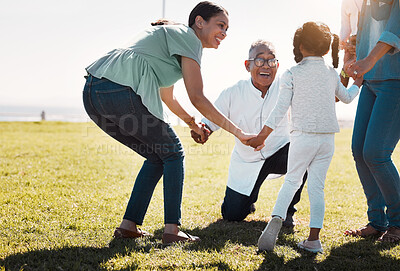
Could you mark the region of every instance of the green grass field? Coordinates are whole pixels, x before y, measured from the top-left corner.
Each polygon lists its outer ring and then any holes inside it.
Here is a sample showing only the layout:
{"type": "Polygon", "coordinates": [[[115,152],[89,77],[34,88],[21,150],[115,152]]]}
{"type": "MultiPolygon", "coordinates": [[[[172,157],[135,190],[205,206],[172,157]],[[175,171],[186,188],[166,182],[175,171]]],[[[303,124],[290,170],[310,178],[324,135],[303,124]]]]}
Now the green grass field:
{"type": "MultiPolygon", "coordinates": [[[[216,132],[203,147],[191,141],[188,128],[176,128],[186,149],[186,174],[183,199],[183,230],[201,237],[202,242],[194,244],[178,244],[163,248],[161,244],[163,221],[162,180],[157,186],[142,228],[155,236],[138,240],[113,240],[112,235],[122,218],[136,175],[144,160],[106,135],[91,123],[74,123],[40,122],[34,123],[2,122],[0,129],[0,270],[155,270],[159,269],[180,270],[390,270],[400,270],[400,245],[381,244],[372,239],[351,238],[343,235],[344,230],[367,224],[365,196],[357,176],[350,148],[351,130],[344,130],[336,136],[336,151],[328,173],[325,190],[326,210],[324,228],[320,231],[325,253],[315,255],[298,249],[296,244],[308,236],[309,207],[308,196],[305,189],[295,217],[297,224],[293,231],[282,230],[274,253],[257,253],[257,241],[268,220],[283,178],[267,181],[262,187],[256,207],[257,211],[241,223],[225,222],[221,220],[220,207],[224,194],[230,157],[234,142],[233,137],[223,132],[216,132]]],[[[394,162],[400,163],[399,151],[394,153],[394,162]]]]}

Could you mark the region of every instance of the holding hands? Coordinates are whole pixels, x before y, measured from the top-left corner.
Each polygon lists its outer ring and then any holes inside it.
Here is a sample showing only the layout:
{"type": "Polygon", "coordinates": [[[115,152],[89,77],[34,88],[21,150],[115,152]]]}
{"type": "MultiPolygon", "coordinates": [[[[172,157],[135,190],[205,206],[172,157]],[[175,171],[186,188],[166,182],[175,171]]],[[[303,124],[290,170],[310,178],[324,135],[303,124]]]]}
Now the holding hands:
{"type": "Polygon", "coordinates": [[[354,64],[356,61],[356,46],[354,40],[352,43],[352,39],[355,39],[355,36],[351,36],[353,37],[350,37],[350,42],[346,43],[345,47],[344,48],[345,52],[343,60],[344,63],[343,68],[346,73],[350,76],[354,75],[349,71],[350,66],[354,64]]]}
{"type": "Polygon", "coordinates": [[[194,118],[193,121],[189,122],[188,125],[191,130],[191,136],[196,143],[203,144],[208,140],[209,136],[211,133],[204,123],[200,122],[201,123],[195,123],[194,118]]]}
{"type": "Polygon", "coordinates": [[[387,52],[393,48],[391,45],[382,42],[378,42],[372,50],[368,55],[368,56],[355,62],[350,65],[348,70],[348,74],[354,78],[359,78],[361,77],[372,69],[378,60],[384,56],[387,52]]]}
{"type": "Polygon", "coordinates": [[[248,145],[254,148],[254,151],[259,151],[263,148],[265,147],[265,143],[264,143],[266,138],[264,138],[259,135],[255,136],[257,137],[254,137],[247,141],[247,145],[248,145]]]}
{"type": "Polygon", "coordinates": [[[247,141],[247,145],[249,145],[254,148],[255,148],[254,151],[260,151],[264,146],[265,148],[265,141],[271,133],[272,133],[273,129],[265,125],[264,126],[262,130],[261,130],[257,136],[247,141]]]}
{"type": "MultiPolygon", "coordinates": [[[[196,143],[203,144],[207,141],[212,132],[207,125],[201,122],[197,124],[193,122],[194,123],[188,123],[188,124],[191,129],[191,136],[196,143]]],[[[249,134],[242,131],[242,130],[238,129],[235,134],[236,137],[245,145],[250,145],[250,140],[254,140],[257,136],[253,134],[249,134]]],[[[258,149],[261,150],[264,145],[258,149]]],[[[257,143],[251,143],[254,145],[257,143]]],[[[260,144],[255,147],[257,147],[262,144],[260,144]]]]}

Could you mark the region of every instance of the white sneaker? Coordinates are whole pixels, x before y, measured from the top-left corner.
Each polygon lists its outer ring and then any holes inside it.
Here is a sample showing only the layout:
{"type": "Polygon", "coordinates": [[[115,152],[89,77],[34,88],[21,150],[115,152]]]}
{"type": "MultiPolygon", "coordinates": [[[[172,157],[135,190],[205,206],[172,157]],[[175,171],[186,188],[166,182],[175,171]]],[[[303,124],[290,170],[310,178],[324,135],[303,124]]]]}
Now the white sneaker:
{"type": "Polygon", "coordinates": [[[276,216],[271,219],[259,238],[258,243],[258,247],[259,251],[265,251],[263,250],[271,251],[273,250],[280,230],[282,226],[282,220],[281,218],[276,216]]]}
{"type": "Polygon", "coordinates": [[[305,240],[298,243],[298,247],[305,250],[315,253],[323,252],[322,244],[321,244],[320,240],[316,240],[312,241],[305,240]]]}

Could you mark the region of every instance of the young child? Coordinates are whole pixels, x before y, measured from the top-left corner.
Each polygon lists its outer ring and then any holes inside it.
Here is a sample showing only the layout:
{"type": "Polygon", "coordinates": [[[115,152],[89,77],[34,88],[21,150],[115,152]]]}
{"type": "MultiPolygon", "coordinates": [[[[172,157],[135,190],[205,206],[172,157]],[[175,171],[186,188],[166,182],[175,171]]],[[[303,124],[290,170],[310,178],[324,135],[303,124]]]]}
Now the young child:
{"type": "Polygon", "coordinates": [[[333,36],[332,49],[333,67],[338,68],[338,46],[339,40],[338,35],[332,35],[327,25],[322,23],[308,22],[296,30],[293,41],[295,60],[298,64],[285,72],[282,77],[281,81],[279,98],[275,107],[269,116],[258,136],[247,142],[258,151],[264,146],[264,141],[277,126],[291,106],[291,128],[288,164],[288,170],[272,213],[272,218],[262,233],[258,241],[258,247],[260,251],[267,250],[273,250],[279,232],[286,215],[287,209],[294,194],[302,183],[302,177],[307,169],[308,173],[308,190],[310,205],[310,233],[308,239],[299,243],[299,247],[312,252],[322,252],[322,246],[318,236],[323,223],[325,205],[324,200],[324,184],[326,176],[334,151],[334,133],[339,132],[335,109],[335,96],[345,103],[350,103],[357,95],[362,82],[361,78],[355,81],[353,86],[347,90],[340,82],[339,76],[335,70],[324,62],[323,56],[328,53],[333,36]]]}

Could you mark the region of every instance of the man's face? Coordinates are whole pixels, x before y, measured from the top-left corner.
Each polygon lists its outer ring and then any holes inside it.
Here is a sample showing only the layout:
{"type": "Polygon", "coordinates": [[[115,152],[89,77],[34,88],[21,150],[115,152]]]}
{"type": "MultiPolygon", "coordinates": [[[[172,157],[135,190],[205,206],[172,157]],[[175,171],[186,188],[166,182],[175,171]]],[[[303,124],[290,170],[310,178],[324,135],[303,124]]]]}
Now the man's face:
{"type": "Polygon", "coordinates": [[[276,67],[272,68],[268,66],[268,62],[267,60],[271,59],[275,59],[274,55],[266,45],[259,45],[250,52],[249,59],[261,58],[265,60],[264,64],[260,67],[256,66],[255,61],[251,61],[247,60],[245,62],[246,69],[250,72],[253,84],[257,89],[261,90],[268,89],[274,80],[276,75],[279,64],[276,65],[276,67]]]}

